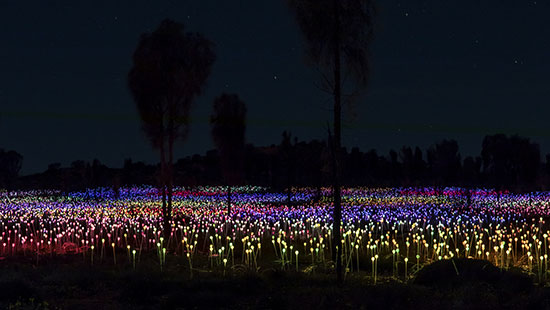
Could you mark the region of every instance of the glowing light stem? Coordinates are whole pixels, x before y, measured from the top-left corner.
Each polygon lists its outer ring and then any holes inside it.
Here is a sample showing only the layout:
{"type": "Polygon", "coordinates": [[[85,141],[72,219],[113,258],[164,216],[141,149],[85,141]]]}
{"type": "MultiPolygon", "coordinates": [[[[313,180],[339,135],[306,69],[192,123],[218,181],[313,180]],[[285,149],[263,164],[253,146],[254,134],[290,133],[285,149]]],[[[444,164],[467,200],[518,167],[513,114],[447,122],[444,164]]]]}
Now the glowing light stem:
{"type": "Polygon", "coordinates": [[[101,262],[103,261],[104,251],[104,249],[105,239],[102,239],[102,245],[100,254],[100,258],[101,262]]]}
{"type": "Polygon", "coordinates": [[[114,243],[110,244],[112,245],[113,257],[114,263],[116,266],[116,256],[115,245],[114,243]]]}
{"type": "Polygon", "coordinates": [[[132,254],[133,260],[132,259],[133,265],[133,270],[137,269],[136,268],[136,250],[134,250],[136,249],[132,250],[132,254]]]}
{"type": "Polygon", "coordinates": [[[373,256],[369,259],[371,260],[372,272],[372,276],[374,284],[376,284],[376,277],[374,271],[374,256],[373,256]]]}
{"type": "Polygon", "coordinates": [[[409,279],[408,278],[407,271],[408,273],[408,265],[407,267],[408,263],[408,259],[407,256],[404,260],[405,264],[405,280],[409,279]]]}

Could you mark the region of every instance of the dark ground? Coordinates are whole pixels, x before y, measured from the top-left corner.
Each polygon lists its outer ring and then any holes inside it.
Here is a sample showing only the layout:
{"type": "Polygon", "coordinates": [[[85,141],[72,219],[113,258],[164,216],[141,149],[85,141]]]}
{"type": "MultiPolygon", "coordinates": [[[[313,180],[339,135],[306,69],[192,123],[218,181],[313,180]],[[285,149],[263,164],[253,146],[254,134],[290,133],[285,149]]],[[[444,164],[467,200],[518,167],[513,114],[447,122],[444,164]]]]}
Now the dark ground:
{"type": "Polygon", "coordinates": [[[484,261],[455,261],[455,266],[449,261],[441,261],[425,267],[406,283],[400,280],[382,279],[375,287],[369,274],[349,275],[342,287],[334,286],[334,274],[310,274],[269,269],[253,272],[242,270],[226,277],[221,274],[195,270],[192,280],[186,265],[169,262],[162,274],[154,261],[143,262],[135,272],[129,264],[113,266],[111,261],[93,266],[83,262],[81,255],[40,261],[38,265],[30,259],[0,259],[0,307],[6,309],[208,309],[216,308],[231,309],[471,309],[550,309],[550,288],[534,285],[531,279],[523,273],[511,271],[503,271],[484,261]]]}

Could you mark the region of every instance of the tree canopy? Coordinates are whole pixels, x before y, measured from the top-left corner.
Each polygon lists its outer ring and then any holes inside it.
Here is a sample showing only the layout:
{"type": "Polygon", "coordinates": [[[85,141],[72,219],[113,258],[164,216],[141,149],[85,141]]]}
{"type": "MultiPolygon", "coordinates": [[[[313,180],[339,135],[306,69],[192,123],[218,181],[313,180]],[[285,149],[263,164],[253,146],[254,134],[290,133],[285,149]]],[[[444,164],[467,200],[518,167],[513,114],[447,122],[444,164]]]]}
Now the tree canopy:
{"type": "Polygon", "coordinates": [[[133,65],[128,75],[128,84],[141,118],[143,128],[153,147],[160,150],[160,172],[159,181],[162,194],[162,206],[165,230],[165,234],[169,233],[171,214],[171,206],[173,175],[172,171],[174,142],[179,138],[185,138],[189,130],[189,116],[191,105],[195,98],[201,94],[203,90],[215,59],[212,43],[200,34],[185,32],[182,24],[166,19],[160,25],[154,32],[142,34],[133,56],[133,65]]]}
{"type": "Polygon", "coordinates": [[[290,7],[305,38],[308,58],[317,68],[321,74],[323,82],[322,89],[331,94],[334,100],[333,121],[334,136],[329,129],[329,141],[332,151],[334,211],[333,216],[334,220],[333,231],[333,258],[336,262],[337,279],[340,284],[343,280],[342,259],[342,250],[340,245],[341,203],[340,185],[341,161],[341,121],[342,99],[349,103],[360,94],[361,90],[366,87],[369,73],[369,65],[368,52],[373,34],[373,23],[375,12],[372,0],[287,0],[290,7]]]}
{"type": "Polygon", "coordinates": [[[227,195],[228,209],[228,214],[230,214],[231,206],[231,186],[236,185],[242,182],[244,178],[244,164],[246,117],[247,108],[244,102],[239,99],[238,95],[234,94],[224,94],[214,99],[213,112],[210,119],[212,137],[220,155],[221,166],[225,181],[228,187],[227,195]]]}
{"type": "Polygon", "coordinates": [[[142,34],[137,47],[133,55],[133,65],[128,75],[128,84],[137,106],[142,122],[143,128],[155,148],[160,148],[164,136],[169,136],[173,139],[184,137],[188,132],[189,113],[192,101],[202,93],[216,57],[213,51],[213,44],[199,33],[185,33],[182,25],[166,18],[154,32],[142,34]]]}

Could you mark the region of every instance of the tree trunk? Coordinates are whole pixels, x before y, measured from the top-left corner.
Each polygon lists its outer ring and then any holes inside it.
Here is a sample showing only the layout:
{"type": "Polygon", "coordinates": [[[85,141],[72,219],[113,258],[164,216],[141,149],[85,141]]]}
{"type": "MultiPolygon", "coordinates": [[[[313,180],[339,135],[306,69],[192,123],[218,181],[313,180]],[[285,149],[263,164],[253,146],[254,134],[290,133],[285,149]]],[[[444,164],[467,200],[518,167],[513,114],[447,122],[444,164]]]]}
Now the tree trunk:
{"type": "Polygon", "coordinates": [[[334,149],[333,170],[333,193],[334,199],[333,222],[333,247],[337,248],[332,250],[336,255],[336,263],[337,281],[340,285],[343,281],[342,259],[341,230],[341,211],[340,174],[340,162],[341,134],[341,72],[340,39],[340,27],[339,4],[338,0],[334,0],[334,12],[335,16],[334,35],[334,118],[334,141],[333,145],[334,149]]]}
{"type": "Polygon", "coordinates": [[[160,187],[162,195],[162,206],[163,226],[164,234],[166,237],[166,231],[169,226],[168,216],[166,190],[166,164],[165,151],[164,138],[161,138],[160,149],[161,164],[160,181],[160,187]]]}
{"type": "Polygon", "coordinates": [[[168,202],[167,203],[164,227],[165,232],[165,237],[168,241],[171,234],[172,208],[173,184],[173,147],[175,139],[175,133],[174,122],[173,117],[175,116],[175,112],[173,110],[170,114],[170,117],[168,121],[168,162],[166,166],[166,176],[167,198],[168,202]]]}
{"type": "Polygon", "coordinates": [[[231,187],[229,184],[227,187],[227,209],[228,215],[230,218],[231,214],[231,187]]]}
{"type": "Polygon", "coordinates": [[[172,209],[173,184],[173,145],[174,141],[172,132],[169,139],[168,154],[168,161],[166,169],[167,183],[167,210],[165,218],[166,218],[165,223],[165,237],[168,241],[171,234],[172,209]]]}

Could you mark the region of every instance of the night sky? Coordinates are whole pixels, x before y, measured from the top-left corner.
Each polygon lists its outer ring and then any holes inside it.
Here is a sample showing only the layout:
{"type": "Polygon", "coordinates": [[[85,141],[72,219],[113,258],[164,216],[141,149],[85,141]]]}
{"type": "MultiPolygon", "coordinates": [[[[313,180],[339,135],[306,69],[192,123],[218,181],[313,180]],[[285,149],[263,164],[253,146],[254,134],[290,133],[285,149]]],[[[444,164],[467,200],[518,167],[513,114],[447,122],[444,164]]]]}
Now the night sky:
{"type": "MultiPolygon", "coordinates": [[[[224,92],[237,93],[248,105],[247,141],[259,145],[279,144],[283,130],[290,130],[302,140],[326,138],[326,122],[331,120],[331,98],[317,88],[318,74],[304,64],[304,52],[301,34],[284,0],[112,1],[48,1],[0,0],[0,148],[16,150],[24,156],[22,175],[44,171],[49,163],[58,162],[65,166],[77,159],[89,160],[96,158],[109,166],[120,167],[126,157],[154,164],[158,157],[141,131],[138,114],[127,87],[126,78],[140,34],[156,29],[162,19],[169,18],[184,23],[186,31],[199,31],[215,43],[217,58],[205,93],[194,103],[191,130],[187,140],[177,146],[176,158],[213,149],[208,121],[214,98],[224,92]]],[[[443,138],[457,139],[463,155],[479,155],[483,136],[500,132],[525,136],[540,144],[543,156],[550,151],[550,21],[550,3],[545,1],[479,0],[411,1],[379,0],[376,30],[371,52],[372,70],[367,95],[345,112],[343,142],[346,147],[358,146],[365,151],[374,147],[383,154],[406,145],[426,147],[443,138]]]]}

